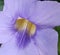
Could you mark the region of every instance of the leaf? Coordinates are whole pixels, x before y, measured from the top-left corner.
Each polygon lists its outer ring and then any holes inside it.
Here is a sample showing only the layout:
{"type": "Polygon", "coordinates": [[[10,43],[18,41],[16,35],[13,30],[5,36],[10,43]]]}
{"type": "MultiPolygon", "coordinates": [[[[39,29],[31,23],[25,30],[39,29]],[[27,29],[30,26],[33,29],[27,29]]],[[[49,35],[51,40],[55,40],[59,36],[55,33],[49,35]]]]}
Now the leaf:
{"type": "Polygon", "coordinates": [[[0,0],[0,11],[2,11],[3,10],[4,0],[0,0]]]}
{"type": "Polygon", "coordinates": [[[58,27],[53,28],[57,31],[59,35],[58,40],[58,55],[60,55],[60,26],[58,27]]]}

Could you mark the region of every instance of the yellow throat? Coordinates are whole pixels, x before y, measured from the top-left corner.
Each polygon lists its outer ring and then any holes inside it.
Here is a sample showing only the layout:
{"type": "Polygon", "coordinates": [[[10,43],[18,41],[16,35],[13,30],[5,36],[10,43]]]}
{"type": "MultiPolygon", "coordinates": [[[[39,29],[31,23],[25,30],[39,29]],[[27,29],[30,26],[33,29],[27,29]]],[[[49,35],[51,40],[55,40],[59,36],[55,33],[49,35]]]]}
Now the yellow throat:
{"type": "Polygon", "coordinates": [[[16,20],[15,27],[18,31],[21,31],[26,30],[26,31],[30,36],[35,34],[36,28],[35,24],[34,24],[27,20],[23,18],[20,18],[20,17],[16,20]]]}

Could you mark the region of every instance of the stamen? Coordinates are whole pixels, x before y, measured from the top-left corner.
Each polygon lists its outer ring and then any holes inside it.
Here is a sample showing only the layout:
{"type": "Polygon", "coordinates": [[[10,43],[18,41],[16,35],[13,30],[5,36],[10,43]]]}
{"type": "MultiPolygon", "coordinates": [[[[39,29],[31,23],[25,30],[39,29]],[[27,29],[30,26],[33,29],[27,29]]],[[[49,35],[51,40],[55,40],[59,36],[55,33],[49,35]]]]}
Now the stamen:
{"type": "Polygon", "coordinates": [[[28,21],[22,18],[21,19],[17,19],[16,21],[15,28],[20,31],[25,30],[27,25],[27,23],[28,21]]]}
{"type": "Polygon", "coordinates": [[[29,22],[28,21],[27,30],[27,31],[30,36],[35,34],[36,28],[36,27],[33,23],[29,22]]]}
{"type": "Polygon", "coordinates": [[[34,24],[27,20],[23,18],[19,19],[17,19],[16,22],[15,27],[18,31],[22,31],[26,30],[26,32],[27,32],[29,36],[31,36],[35,34],[36,28],[35,24],[34,24]]]}

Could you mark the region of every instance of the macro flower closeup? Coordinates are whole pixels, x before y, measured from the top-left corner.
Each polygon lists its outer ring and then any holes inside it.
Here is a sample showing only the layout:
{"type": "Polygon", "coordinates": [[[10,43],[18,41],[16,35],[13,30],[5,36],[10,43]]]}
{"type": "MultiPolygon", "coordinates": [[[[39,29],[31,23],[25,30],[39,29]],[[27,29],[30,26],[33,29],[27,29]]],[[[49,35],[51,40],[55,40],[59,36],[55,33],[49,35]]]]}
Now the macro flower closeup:
{"type": "Polygon", "coordinates": [[[54,26],[55,27],[60,25],[60,3],[59,3],[55,1],[46,1],[30,0],[4,0],[4,6],[3,11],[0,11],[0,44],[1,42],[0,46],[1,44],[0,51],[0,55],[58,55],[58,33],[54,30],[54,26]]]}

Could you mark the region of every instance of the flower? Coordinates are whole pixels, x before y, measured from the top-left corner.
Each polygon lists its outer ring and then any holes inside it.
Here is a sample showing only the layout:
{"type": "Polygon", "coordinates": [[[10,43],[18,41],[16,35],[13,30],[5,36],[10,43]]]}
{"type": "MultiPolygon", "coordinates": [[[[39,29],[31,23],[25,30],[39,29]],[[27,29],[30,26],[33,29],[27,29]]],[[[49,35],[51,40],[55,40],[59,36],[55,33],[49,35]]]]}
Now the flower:
{"type": "Polygon", "coordinates": [[[59,3],[55,1],[56,2],[50,1],[43,1],[45,2],[34,0],[7,0],[9,1],[5,0],[4,1],[4,8],[2,12],[0,12],[0,42],[2,43],[2,47],[0,49],[0,55],[58,55],[57,50],[58,38],[58,34],[53,28],[53,27],[58,26],[60,25],[60,3],[59,3]]]}

